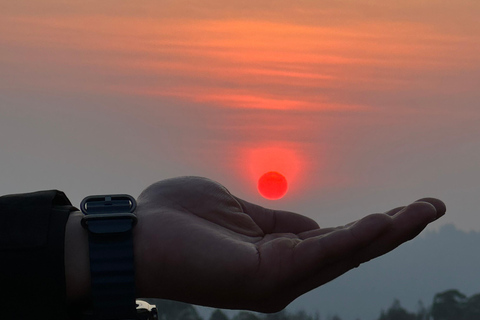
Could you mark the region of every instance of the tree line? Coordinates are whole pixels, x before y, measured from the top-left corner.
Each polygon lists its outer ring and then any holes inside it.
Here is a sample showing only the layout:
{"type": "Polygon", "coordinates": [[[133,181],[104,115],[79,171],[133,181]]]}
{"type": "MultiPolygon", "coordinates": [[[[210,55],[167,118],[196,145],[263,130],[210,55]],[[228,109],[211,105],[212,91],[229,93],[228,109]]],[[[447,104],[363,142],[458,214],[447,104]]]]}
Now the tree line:
{"type": "Polygon", "coordinates": [[[434,296],[432,304],[427,310],[420,301],[416,312],[410,312],[403,308],[398,300],[395,300],[391,307],[387,311],[382,311],[378,320],[480,320],[480,294],[475,294],[469,297],[457,290],[452,289],[437,294],[434,296]]]}
{"type": "MultiPolygon", "coordinates": [[[[469,297],[455,289],[445,291],[435,294],[431,306],[425,307],[421,301],[418,303],[417,310],[413,312],[402,307],[400,301],[395,299],[389,309],[379,311],[379,317],[375,319],[355,319],[358,320],[480,320],[480,292],[469,297]]],[[[246,311],[241,311],[230,318],[223,310],[219,309],[214,310],[208,319],[203,319],[192,305],[184,303],[166,300],[148,299],[150,303],[157,305],[160,320],[344,320],[337,315],[332,315],[322,316],[318,313],[314,314],[309,314],[302,310],[294,312],[290,312],[285,309],[277,313],[268,314],[264,314],[246,311]]]]}

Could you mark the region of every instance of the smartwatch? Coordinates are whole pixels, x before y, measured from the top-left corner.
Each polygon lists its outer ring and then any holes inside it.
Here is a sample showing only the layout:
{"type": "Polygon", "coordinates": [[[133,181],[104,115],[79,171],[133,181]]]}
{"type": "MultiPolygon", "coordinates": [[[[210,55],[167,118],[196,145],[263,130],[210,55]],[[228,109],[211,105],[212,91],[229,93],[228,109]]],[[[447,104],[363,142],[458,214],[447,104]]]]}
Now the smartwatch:
{"type": "Polygon", "coordinates": [[[81,222],[83,227],[88,230],[91,282],[92,311],[84,318],[97,319],[136,319],[135,281],[133,243],[133,229],[137,221],[135,213],[136,203],[132,196],[123,194],[97,195],[87,197],[81,202],[80,207],[84,215],[81,222]]]}

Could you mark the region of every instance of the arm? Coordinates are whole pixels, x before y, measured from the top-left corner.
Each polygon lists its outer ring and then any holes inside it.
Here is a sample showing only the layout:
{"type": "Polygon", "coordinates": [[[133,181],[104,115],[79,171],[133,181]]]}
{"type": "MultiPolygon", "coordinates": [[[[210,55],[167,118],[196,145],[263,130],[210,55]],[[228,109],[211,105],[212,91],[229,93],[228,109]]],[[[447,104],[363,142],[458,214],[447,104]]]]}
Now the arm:
{"type": "MultiPolygon", "coordinates": [[[[139,296],[162,298],[221,308],[244,309],[267,312],[278,311],[297,297],[333,279],[364,262],[386,253],[406,241],[414,237],[430,223],[445,214],[445,206],[441,201],[429,198],[379,214],[373,214],[351,224],[335,228],[321,228],[311,219],[294,213],[265,209],[235,197],[219,184],[203,178],[185,177],[161,181],[147,188],[139,197],[137,210],[138,222],[134,232],[137,292],[139,296]]],[[[87,235],[80,225],[81,214],[72,214],[67,224],[66,253],[67,295],[72,301],[87,296],[89,287],[87,235]]]]}

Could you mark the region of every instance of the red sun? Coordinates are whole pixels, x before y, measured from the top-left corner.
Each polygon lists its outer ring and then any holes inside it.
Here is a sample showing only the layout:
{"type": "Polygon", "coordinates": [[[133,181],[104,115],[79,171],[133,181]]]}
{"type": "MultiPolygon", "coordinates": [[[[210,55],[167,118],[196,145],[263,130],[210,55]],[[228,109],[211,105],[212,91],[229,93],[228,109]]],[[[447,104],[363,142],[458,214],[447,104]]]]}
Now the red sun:
{"type": "Polygon", "coordinates": [[[271,171],[264,174],[259,178],[258,183],[258,190],[261,195],[265,198],[271,200],[276,200],[282,198],[286,193],[288,189],[287,179],[281,174],[275,171],[271,171]]]}

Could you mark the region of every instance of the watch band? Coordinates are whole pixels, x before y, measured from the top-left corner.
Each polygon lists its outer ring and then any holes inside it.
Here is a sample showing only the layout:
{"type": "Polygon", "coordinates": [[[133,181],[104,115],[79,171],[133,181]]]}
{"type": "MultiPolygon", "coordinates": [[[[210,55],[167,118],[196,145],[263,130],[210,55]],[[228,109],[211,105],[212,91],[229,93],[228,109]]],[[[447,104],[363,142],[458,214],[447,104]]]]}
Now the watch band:
{"type": "Polygon", "coordinates": [[[82,226],[88,230],[89,236],[89,246],[93,319],[136,319],[135,286],[133,246],[133,228],[136,223],[136,217],[134,213],[137,204],[132,196],[123,195],[107,195],[89,196],[82,201],[80,206],[82,211],[85,215],[82,220],[82,226]]]}

